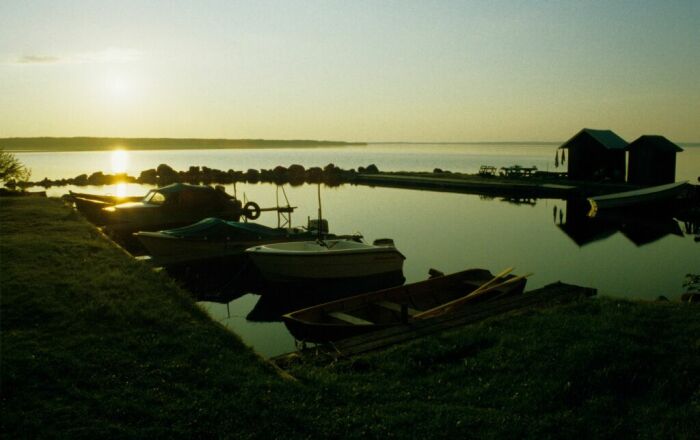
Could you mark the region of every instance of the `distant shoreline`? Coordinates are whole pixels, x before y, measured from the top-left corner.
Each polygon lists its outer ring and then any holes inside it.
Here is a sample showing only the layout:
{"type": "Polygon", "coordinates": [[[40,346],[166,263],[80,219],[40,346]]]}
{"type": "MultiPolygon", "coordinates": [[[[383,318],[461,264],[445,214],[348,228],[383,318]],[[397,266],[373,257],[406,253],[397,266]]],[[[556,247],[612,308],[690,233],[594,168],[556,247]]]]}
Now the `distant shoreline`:
{"type": "Polygon", "coordinates": [[[132,150],[164,150],[225,149],[247,148],[251,149],[268,148],[312,148],[358,146],[367,146],[365,142],[355,142],[316,140],[275,140],[253,139],[213,139],[191,138],[122,138],[100,137],[15,137],[15,138],[0,138],[0,148],[13,152],[59,152],[82,151],[101,151],[117,149],[132,150]]]}
{"type": "MultiPolygon", "coordinates": [[[[477,141],[449,142],[405,141],[378,141],[356,142],[320,140],[277,140],[255,139],[217,139],[195,138],[125,138],[103,137],[11,137],[9,138],[0,138],[0,149],[10,152],[30,153],[35,152],[68,152],[107,151],[117,149],[137,151],[160,150],[196,150],[229,149],[312,148],[324,148],[381,145],[501,145],[522,146],[545,145],[561,145],[564,141],[477,141]]],[[[700,142],[677,142],[683,147],[700,147],[700,142]]]]}

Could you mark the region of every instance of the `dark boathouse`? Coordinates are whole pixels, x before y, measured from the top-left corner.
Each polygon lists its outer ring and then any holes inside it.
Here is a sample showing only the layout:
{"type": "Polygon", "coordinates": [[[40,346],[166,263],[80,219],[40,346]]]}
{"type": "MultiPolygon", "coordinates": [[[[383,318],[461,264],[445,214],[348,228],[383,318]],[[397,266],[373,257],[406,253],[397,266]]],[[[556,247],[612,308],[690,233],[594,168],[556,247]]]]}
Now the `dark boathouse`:
{"type": "Polygon", "coordinates": [[[684,150],[661,135],[644,135],[629,144],[627,149],[629,153],[628,168],[628,182],[632,184],[641,185],[658,185],[675,182],[676,158],[676,154],[684,150]]]}
{"type": "Polygon", "coordinates": [[[625,156],[628,143],[610,130],[597,130],[584,128],[559,148],[568,150],[568,177],[573,180],[594,181],[605,180],[619,182],[625,182],[626,170],[625,156]]]}

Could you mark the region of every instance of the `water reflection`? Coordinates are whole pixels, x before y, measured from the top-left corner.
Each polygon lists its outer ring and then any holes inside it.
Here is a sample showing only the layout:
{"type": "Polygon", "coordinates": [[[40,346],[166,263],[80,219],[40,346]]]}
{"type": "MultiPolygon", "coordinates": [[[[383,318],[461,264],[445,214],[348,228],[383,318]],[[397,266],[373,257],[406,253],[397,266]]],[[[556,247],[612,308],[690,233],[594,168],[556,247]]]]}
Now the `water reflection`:
{"type": "Polygon", "coordinates": [[[127,184],[123,182],[115,185],[115,195],[118,197],[126,197],[127,195],[127,184]]]}
{"type": "Polygon", "coordinates": [[[246,255],[232,257],[212,259],[194,265],[179,265],[163,269],[182,287],[189,291],[196,300],[222,304],[228,304],[248,294],[260,295],[260,299],[247,316],[249,320],[262,322],[279,321],[283,314],[303,308],[338,299],[403,284],[405,280],[403,274],[395,273],[379,277],[375,276],[359,279],[328,280],[288,283],[272,283],[264,279],[246,255]]]}
{"type": "MultiPolygon", "coordinates": [[[[393,189],[344,186],[330,189],[324,195],[324,216],[328,218],[332,232],[360,231],[369,240],[382,236],[394,238],[397,248],[407,257],[403,270],[408,283],[427,278],[428,269],[433,267],[447,273],[478,267],[493,270],[514,266],[520,271],[536,273],[528,282],[529,289],[534,289],[558,280],[578,285],[598,288],[601,295],[653,300],[661,294],[673,299],[680,296],[685,273],[697,273],[697,243],[680,237],[699,230],[694,217],[674,219],[674,214],[647,216],[602,216],[592,219],[587,217],[589,206],[584,200],[538,199],[535,204],[513,204],[474,195],[393,189]]],[[[294,349],[294,340],[278,320],[282,314],[309,305],[304,297],[310,290],[277,290],[275,296],[264,295],[264,286],[256,285],[256,277],[238,277],[239,265],[230,261],[187,270],[175,275],[181,284],[190,290],[212,317],[230,328],[246,342],[265,355],[279,354],[294,349]]],[[[317,216],[317,187],[308,185],[288,189],[287,194],[293,205],[300,206],[294,216],[304,219],[317,216]]],[[[275,205],[273,184],[239,185],[238,192],[266,206],[275,205]]],[[[321,296],[311,301],[329,301],[336,289],[329,287],[316,292],[321,296]]],[[[258,221],[269,226],[276,226],[275,215],[263,215],[258,221]]]]}
{"type": "Polygon", "coordinates": [[[532,197],[503,197],[499,200],[516,205],[535,206],[537,203],[537,199],[532,197]]]}
{"type": "Polygon", "coordinates": [[[205,301],[226,304],[248,293],[261,293],[264,286],[260,275],[250,261],[244,256],[236,256],[207,260],[196,264],[172,266],[165,269],[169,276],[174,279],[194,296],[197,301],[205,301]]]}
{"type": "Polygon", "coordinates": [[[128,172],[127,171],[129,163],[129,155],[127,151],[120,149],[115,149],[110,154],[110,158],[111,170],[112,174],[116,174],[128,172]]]}
{"type": "Polygon", "coordinates": [[[643,246],[657,241],[669,235],[683,237],[684,234],[672,211],[661,210],[657,211],[652,210],[638,211],[608,210],[599,213],[594,217],[588,217],[589,203],[584,199],[567,200],[565,209],[553,207],[553,216],[555,224],[580,247],[598,241],[603,240],[619,232],[637,246],[643,246]]]}

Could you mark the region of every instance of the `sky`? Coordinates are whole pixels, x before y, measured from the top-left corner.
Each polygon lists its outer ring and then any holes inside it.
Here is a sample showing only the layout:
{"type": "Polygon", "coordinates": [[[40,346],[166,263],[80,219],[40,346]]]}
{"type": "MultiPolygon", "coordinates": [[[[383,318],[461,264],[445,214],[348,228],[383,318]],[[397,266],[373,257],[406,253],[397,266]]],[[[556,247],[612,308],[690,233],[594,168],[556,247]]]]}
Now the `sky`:
{"type": "Polygon", "coordinates": [[[629,141],[642,134],[661,134],[676,142],[700,142],[700,0],[445,1],[232,1],[154,1],[0,0],[0,137],[73,136],[238,138],[440,142],[479,141],[564,141],[583,128],[611,129],[629,141]]]}

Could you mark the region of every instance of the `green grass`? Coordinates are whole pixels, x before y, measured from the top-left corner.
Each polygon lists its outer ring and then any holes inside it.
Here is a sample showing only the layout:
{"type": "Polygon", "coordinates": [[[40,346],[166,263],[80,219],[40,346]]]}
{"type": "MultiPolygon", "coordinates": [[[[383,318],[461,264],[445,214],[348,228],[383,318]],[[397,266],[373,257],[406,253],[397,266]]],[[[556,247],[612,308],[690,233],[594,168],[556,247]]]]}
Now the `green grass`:
{"type": "Polygon", "coordinates": [[[290,361],[288,369],[299,381],[285,381],[230,332],[208,318],[168,277],[149,270],[106,242],[88,223],[57,200],[27,198],[0,198],[0,229],[1,429],[4,438],[60,437],[81,438],[227,437],[236,438],[541,438],[583,437],[604,438],[697,438],[700,431],[700,312],[697,306],[667,303],[641,303],[603,299],[586,301],[559,308],[513,314],[350,360],[333,361],[323,355],[290,361]]]}
{"type": "MultiPolygon", "coordinates": [[[[372,414],[384,414],[371,425],[375,434],[410,431],[415,437],[450,436],[457,438],[477,433],[476,437],[539,438],[580,436],[594,438],[697,438],[700,429],[700,323],[697,307],[674,304],[645,304],[604,299],[582,302],[552,310],[523,313],[503,319],[494,319],[437,337],[419,340],[355,360],[311,369],[302,363],[292,369],[293,373],[310,383],[333,390],[333,394],[351,396],[353,401],[368,402],[363,411],[372,414]]],[[[360,430],[364,421],[353,427],[360,430]]]]}

